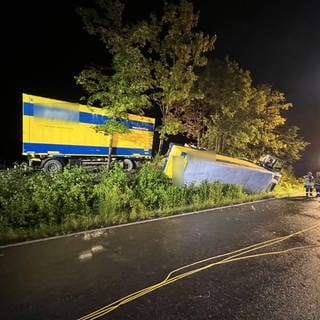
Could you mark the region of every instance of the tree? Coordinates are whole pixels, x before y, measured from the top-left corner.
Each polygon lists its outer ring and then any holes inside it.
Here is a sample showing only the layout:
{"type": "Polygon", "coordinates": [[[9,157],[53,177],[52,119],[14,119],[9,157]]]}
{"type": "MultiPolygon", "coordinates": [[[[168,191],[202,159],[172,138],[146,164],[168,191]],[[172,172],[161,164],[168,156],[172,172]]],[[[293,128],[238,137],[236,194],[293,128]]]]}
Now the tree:
{"type": "MultiPolygon", "coordinates": [[[[183,127],[180,122],[169,115],[183,102],[186,106],[194,96],[192,92],[192,87],[197,78],[194,69],[205,65],[207,60],[204,54],[212,49],[216,37],[210,37],[195,31],[198,21],[199,13],[194,13],[193,4],[186,0],[181,0],[179,5],[171,4],[164,2],[163,15],[150,14],[148,21],[141,21],[131,25],[123,23],[123,14],[124,6],[119,0],[98,0],[97,3],[99,10],[92,8],[79,10],[87,30],[90,34],[98,36],[103,41],[112,57],[113,64],[112,69],[114,73],[111,77],[104,77],[104,86],[98,85],[88,76],[87,71],[81,73],[79,83],[87,89],[87,82],[93,83],[88,101],[101,101],[108,107],[108,112],[118,110],[118,106],[122,105],[121,110],[126,111],[133,110],[124,104],[129,102],[132,107],[134,103],[139,103],[134,111],[141,111],[141,108],[152,103],[160,108],[162,119],[162,125],[157,129],[160,134],[160,140],[158,154],[162,151],[163,142],[167,135],[180,133],[183,127]],[[123,62],[122,66],[115,62],[119,60],[123,62]],[[127,97],[128,92],[134,95],[127,97]],[[141,101],[137,98],[142,95],[141,101]],[[128,77],[128,72],[133,77],[128,77]],[[103,101],[106,97],[107,104],[103,101]],[[126,58],[129,63],[125,63],[126,58]]],[[[95,70],[97,75],[95,79],[99,81],[99,73],[95,70]]],[[[95,73],[90,72],[90,76],[95,73]]]]}
{"type": "Polygon", "coordinates": [[[301,137],[299,133],[300,129],[296,126],[283,126],[279,131],[279,138],[282,142],[281,146],[277,151],[277,155],[283,159],[284,159],[288,166],[293,164],[293,163],[301,158],[301,154],[310,143],[306,141],[301,137]]]}
{"type": "Polygon", "coordinates": [[[305,141],[300,136],[298,127],[288,125],[284,112],[288,111],[293,105],[287,102],[284,93],[274,89],[269,85],[266,84],[258,86],[255,90],[255,95],[251,102],[253,106],[252,108],[255,119],[253,123],[255,136],[253,142],[249,145],[252,155],[257,158],[259,155],[269,153],[274,154],[285,159],[288,164],[292,164],[296,160],[300,159],[301,153],[309,143],[305,141]]]}
{"type": "Polygon", "coordinates": [[[301,153],[308,144],[299,135],[298,127],[287,125],[284,113],[292,107],[291,103],[287,102],[284,93],[274,89],[269,85],[264,84],[254,87],[249,71],[243,70],[237,63],[227,58],[223,61],[216,60],[209,62],[204,73],[200,78],[200,83],[205,96],[203,102],[209,105],[209,116],[206,122],[206,131],[202,140],[204,146],[219,153],[226,153],[233,156],[249,158],[256,161],[261,155],[269,153],[282,157],[290,164],[295,160],[299,159],[301,153]]]}
{"type": "Polygon", "coordinates": [[[209,115],[210,106],[204,99],[196,98],[191,100],[187,105],[182,103],[179,107],[177,106],[173,111],[173,113],[170,113],[168,117],[174,119],[174,121],[181,123],[181,131],[190,139],[194,142],[199,149],[201,146],[201,142],[202,136],[206,129],[206,122],[209,115]]]}
{"type": "Polygon", "coordinates": [[[92,67],[84,69],[76,78],[76,83],[82,86],[88,95],[86,99],[89,105],[97,105],[104,108],[109,119],[105,124],[97,127],[96,130],[101,131],[107,135],[110,135],[108,163],[110,169],[111,159],[113,138],[115,134],[129,133],[126,123],[121,120],[127,118],[129,111],[138,114],[142,114],[144,109],[150,107],[150,104],[147,93],[151,85],[151,79],[149,61],[140,51],[139,46],[143,46],[146,40],[149,36],[149,30],[144,23],[137,24],[133,27],[122,24],[122,15],[124,7],[119,1],[106,1],[95,1],[99,9],[91,8],[87,9],[81,8],[78,10],[83,20],[87,31],[92,35],[99,36],[112,56],[111,69],[92,67]]]}
{"type": "Polygon", "coordinates": [[[218,153],[225,153],[232,155],[245,156],[245,149],[251,138],[251,120],[249,116],[250,112],[250,106],[249,102],[252,96],[252,80],[249,72],[240,68],[237,63],[226,58],[222,61],[217,59],[209,62],[205,70],[200,79],[200,85],[205,95],[204,102],[210,106],[209,117],[206,122],[207,130],[203,137],[202,142],[206,148],[215,150],[218,153]]]}
{"type": "Polygon", "coordinates": [[[150,18],[150,26],[152,30],[157,30],[155,38],[151,39],[150,48],[153,55],[152,64],[153,86],[154,91],[151,95],[152,100],[160,109],[162,117],[162,124],[158,130],[160,134],[160,140],[158,154],[162,149],[164,140],[167,135],[180,133],[183,129],[181,121],[174,116],[178,108],[182,106],[188,106],[193,99],[198,98],[192,89],[197,78],[194,68],[206,66],[207,60],[204,54],[212,49],[216,38],[205,35],[201,32],[197,32],[196,29],[198,23],[199,13],[194,13],[193,3],[186,0],[181,0],[179,5],[165,3],[163,15],[159,18],[152,14],[150,18]]]}

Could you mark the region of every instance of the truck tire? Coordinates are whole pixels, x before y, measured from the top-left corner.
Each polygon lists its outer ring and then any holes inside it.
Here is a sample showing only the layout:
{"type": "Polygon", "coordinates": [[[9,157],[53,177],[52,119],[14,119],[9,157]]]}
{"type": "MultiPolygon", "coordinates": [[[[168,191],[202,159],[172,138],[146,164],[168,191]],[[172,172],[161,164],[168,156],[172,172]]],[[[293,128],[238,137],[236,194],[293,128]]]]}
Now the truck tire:
{"type": "Polygon", "coordinates": [[[55,173],[62,172],[63,170],[63,166],[62,162],[56,159],[52,159],[48,160],[44,163],[43,168],[42,168],[45,173],[55,173]]]}
{"type": "Polygon", "coordinates": [[[131,171],[134,169],[134,162],[130,159],[124,159],[123,162],[123,167],[125,170],[130,172],[131,171]]]}

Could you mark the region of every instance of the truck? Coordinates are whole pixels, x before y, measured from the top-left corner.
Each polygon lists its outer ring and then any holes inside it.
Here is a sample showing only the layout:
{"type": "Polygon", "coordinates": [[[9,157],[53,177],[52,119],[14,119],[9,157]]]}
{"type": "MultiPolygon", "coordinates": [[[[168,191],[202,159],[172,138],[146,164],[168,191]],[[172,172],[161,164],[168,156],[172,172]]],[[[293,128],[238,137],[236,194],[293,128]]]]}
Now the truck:
{"type": "MultiPolygon", "coordinates": [[[[103,109],[75,103],[27,94],[23,94],[23,155],[27,156],[29,167],[38,167],[47,173],[62,171],[65,165],[78,165],[94,167],[108,165],[109,145],[111,137],[97,130],[97,126],[105,123],[110,118],[103,109]]],[[[201,150],[191,145],[184,146],[171,143],[164,160],[162,171],[176,182],[187,185],[200,183],[205,180],[210,182],[215,181],[243,186],[244,190],[252,193],[266,191],[272,191],[282,178],[280,172],[284,161],[271,155],[267,155],[260,158],[257,164],[247,160],[223,155],[207,150],[201,150]]],[[[141,163],[152,159],[152,153],[155,124],[154,118],[129,114],[127,118],[121,120],[129,129],[129,133],[123,134],[114,134],[112,138],[111,157],[112,162],[117,162],[126,170],[131,171],[141,163]]]]}
{"type": "Polygon", "coordinates": [[[260,158],[257,163],[252,162],[245,159],[237,158],[219,154],[212,151],[198,149],[194,147],[178,145],[172,143],[169,147],[163,167],[163,172],[177,183],[187,185],[193,184],[196,185],[204,181],[212,182],[217,181],[226,184],[236,184],[242,186],[244,190],[249,193],[266,192],[272,191],[281,179],[281,175],[280,171],[283,166],[284,162],[280,159],[271,155],[266,155],[260,158]]]}
{"type": "MultiPolygon", "coordinates": [[[[97,126],[105,123],[110,117],[105,113],[104,109],[100,108],[23,93],[22,98],[23,109],[22,124],[23,129],[22,140],[23,155],[27,157],[29,166],[41,168],[45,173],[62,171],[66,165],[100,166],[108,164],[110,136],[98,131],[97,126]]],[[[127,118],[121,120],[129,129],[129,133],[123,134],[114,134],[112,138],[111,158],[113,162],[117,162],[130,172],[143,161],[152,159],[153,138],[155,123],[154,118],[129,114],[127,118]]]]}

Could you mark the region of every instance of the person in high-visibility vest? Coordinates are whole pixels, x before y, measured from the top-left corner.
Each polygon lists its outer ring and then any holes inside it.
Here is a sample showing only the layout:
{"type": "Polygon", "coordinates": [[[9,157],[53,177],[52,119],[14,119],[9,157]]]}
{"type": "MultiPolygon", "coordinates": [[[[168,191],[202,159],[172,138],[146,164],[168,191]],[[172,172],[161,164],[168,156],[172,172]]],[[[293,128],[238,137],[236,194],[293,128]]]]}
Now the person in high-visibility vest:
{"type": "Polygon", "coordinates": [[[308,172],[308,174],[303,177],[304,179],[304,186],[306,190],[306,197],[312,197],[313,194],[312,194],[314,186],[314,178],[312,174],[312,172],[308,172]]]}
{"type": "Polygon", "coordinates": [[[316,171],[316,176],[314,180],[315,187],[316,191],[316,197],[320,197],[320,171],[318,171],[317,173],[316,171]]]}

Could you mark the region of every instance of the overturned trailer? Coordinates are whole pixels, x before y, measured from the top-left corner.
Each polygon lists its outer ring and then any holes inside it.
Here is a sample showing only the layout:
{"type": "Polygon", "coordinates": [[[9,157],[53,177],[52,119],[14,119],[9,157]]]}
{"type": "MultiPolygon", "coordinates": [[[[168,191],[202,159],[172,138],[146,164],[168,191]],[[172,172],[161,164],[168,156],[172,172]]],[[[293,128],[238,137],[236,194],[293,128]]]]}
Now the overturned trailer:
{"type": "Polygon", "coordinates": [[[163,169],[164,173],[178,183],[188,185],[193,184],[197,185],[204,181],[212,182],[217,181],[228,184],[234,184],[241,185],[245,191],[249,193],[266,192],[272,191],[276,185],[280,182],[281,176],[280,171],[283,164],[282,160],[272,156],[268,155],[261,158],[258,164],[246,160],[217,154],[211,151],[201,150],[194,148],[175,144],[171,144],[167,153],[163,169]]]}

